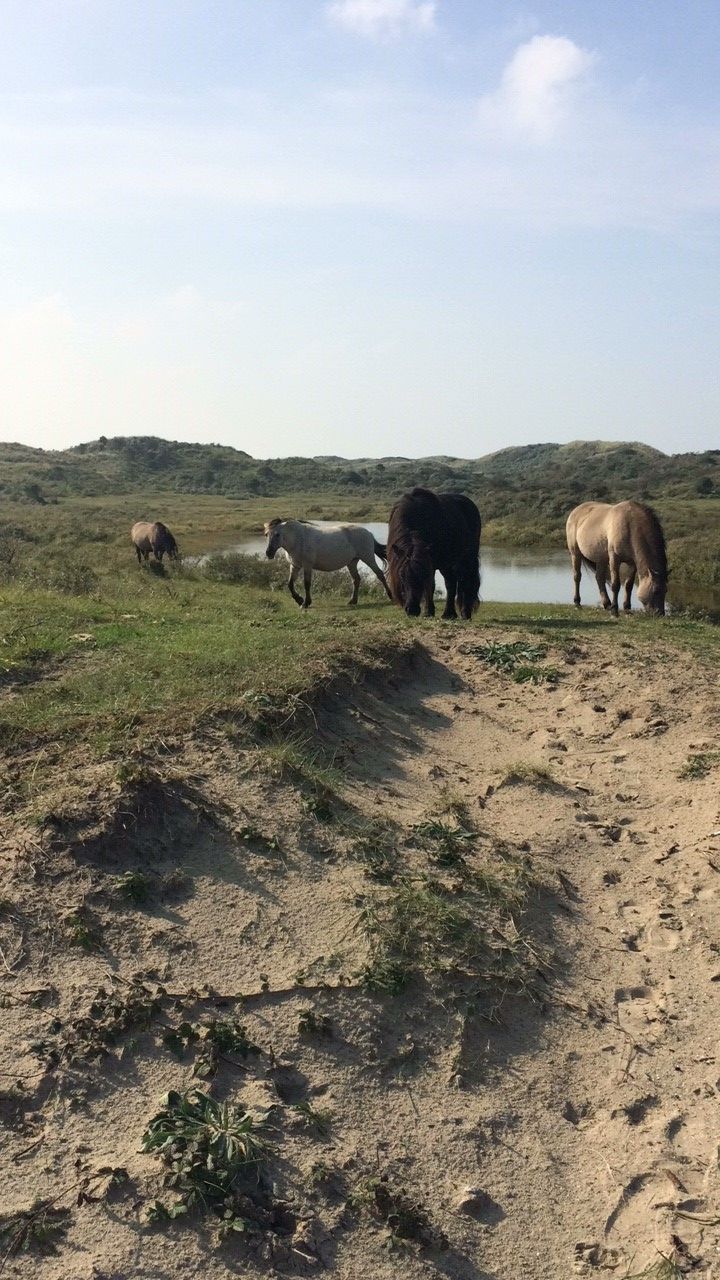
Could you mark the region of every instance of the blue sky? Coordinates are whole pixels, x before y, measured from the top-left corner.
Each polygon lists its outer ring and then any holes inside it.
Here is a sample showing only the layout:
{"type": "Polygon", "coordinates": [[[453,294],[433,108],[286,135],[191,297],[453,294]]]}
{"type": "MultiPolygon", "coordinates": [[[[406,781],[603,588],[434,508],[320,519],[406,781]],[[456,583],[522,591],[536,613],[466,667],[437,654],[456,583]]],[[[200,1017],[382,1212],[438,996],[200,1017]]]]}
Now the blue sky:
{"type": "Polygon", "coordinates": [[[0,15],[0,437],[54,448],[109,434],[144,434],[229,443],[260,456],[323,453],[357,455],[451,453],[471,457],[511,444],[584,438],[640,439],[668,451],[719,447],[720,5],[702,0],[516,4],[496,0],[2,0],[0,15]]]}

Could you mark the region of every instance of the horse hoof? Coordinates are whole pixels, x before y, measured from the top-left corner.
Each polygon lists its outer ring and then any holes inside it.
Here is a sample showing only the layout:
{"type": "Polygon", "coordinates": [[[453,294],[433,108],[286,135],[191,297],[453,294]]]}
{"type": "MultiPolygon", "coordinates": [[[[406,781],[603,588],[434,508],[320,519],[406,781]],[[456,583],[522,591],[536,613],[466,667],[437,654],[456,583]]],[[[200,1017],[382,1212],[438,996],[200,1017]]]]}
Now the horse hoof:
{"type": "Polygon", "coordinates": [[[359,601],[352,599],[348,602],[348,607],[356,607],[359,601]]]}

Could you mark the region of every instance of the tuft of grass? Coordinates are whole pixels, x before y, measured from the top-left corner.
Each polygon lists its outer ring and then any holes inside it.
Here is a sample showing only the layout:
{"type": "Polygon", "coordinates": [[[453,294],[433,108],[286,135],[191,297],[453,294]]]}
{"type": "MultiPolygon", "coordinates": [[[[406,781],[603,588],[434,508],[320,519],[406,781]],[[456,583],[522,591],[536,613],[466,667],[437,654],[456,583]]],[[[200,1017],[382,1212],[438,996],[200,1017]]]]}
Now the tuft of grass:
{"type": "Polygon", "coordinates": [[[397,836],[387,824],[370,822],[352,842],[351,853],[361,864],[366,877],[383,884],[391,884],[398,874],[399,862],[397,847],[397,836]]]}
{"type": "Polygon", "coordinates": [[[439,819],[422,821],[411,829],[420,839],[430,844],[431,850],[430,854],[431,860],[441,867],[458,867],[464,865],[463,853],[474,844],[478,836],[477,832],[460,825],[451,825],[439,819]]]}
{"type": "Polygon", "coordinates": [[[514,785],[522,783],[539,787],[553,786],[556,782],[552,771],[549,767],[535,762],[518,761],[510,764],[507,768],[500,785],[514,785]]]}
{"type": "Polygon", "coordinates": [[[720,751],[709,751],[707,752],[690,754],[685,764],[680,771],[678,777],[682,779],[698,780],[708,776],[712,769],[720,765],[720,751]]]}
{"type": "Polygon", "coordinates": [[[339,795],[343,785],[342,775],[330,760],[307,739],[300,735],[296,734],[271,740],[263,745],[259,753],[259,759],[272,777],[291,782],[303,789],[305,797],[315,797],[327,804],[339,795]]]}
{"type": "Polygon", "coordinates": [[[672,1258],[663,1256],[656,1262],[651,1264],[639,1273],[626,1273],[624,1280],[681,1280],[684,1273],[677,1262],[672,1258]]]}
{"type": "Polygon", "coordinates": [[[525,902],[526,875],[523,869],[508,862],[497,875],[489,871],[465,874],[461,894],[428,877],[415,881],[405,880],[383,896],[377,896],[364,902],[358,923],[366,939],[370,953],[360,976],[368,988],[380,994],[397,995],[417,976],[467,978],[474,986],[502,992],[528,987],[528,974],[537,968],[537,959],[531,946],[517,928],[512,913],[525,902]]]}
{"type": "Polygon", "coordinates": [[[70,1210],[63,1208],[55,1208],[52,1201],[37,1200],[28,1209],[20,1211],[12,1215],[0,1215],[0,1241],[5,1249],[5,1258],[23,1252],[35,1252],[45,1255],[57,1252],[58,1245],[65,1235],[71,1222],[70,1210]]]}
{"type": "Polygon", "coordinates": [[[228,1102],[220,1103],[197,1088],[183,1094],[173,1091],[166,1096],[159,1112],[151,1119],[142,1139],[141,1150],[159,1158],[165,1169],[164,1184],[176,1193],[176,1199],[169,1205],[155,1200],[149,1211],[150,1220],[158,1222],[209,1210],[222,1219],[228,1230],[245,1231],[249,1224],[239,1212],[238,1195],[257,1179],[258,1168],[267,1151],[262,1125],[243,1108],[228,1102]]]}

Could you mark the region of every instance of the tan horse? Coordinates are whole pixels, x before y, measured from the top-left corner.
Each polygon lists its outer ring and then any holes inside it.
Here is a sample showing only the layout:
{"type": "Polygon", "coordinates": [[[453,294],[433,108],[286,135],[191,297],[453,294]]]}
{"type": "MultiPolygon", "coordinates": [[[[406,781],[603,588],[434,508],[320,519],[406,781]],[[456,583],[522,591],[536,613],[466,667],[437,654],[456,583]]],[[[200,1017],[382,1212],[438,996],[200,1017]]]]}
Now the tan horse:
{"type": "Polygon", "coordinates": [[[664,615],[668,575],[665,541],[661,525],[653,509],[630,499],[613,505],[597,502],[585,502],[571,511],[566,524],[567,545],[572,559],[575,587],[574,603],[580,607],[581,568],[583,561],[594,571],[603,607],[618,616],[618,598],[621,584],[620,566],[625,563],[631,569],[625,583],[624,611],[630,611],[633,586],[638,578],[638,598],[647,611],[664,615]],[[607,592],[608,581],[612,590],[612,601],[607,592]]]}
{"type": "Polygon", "coordinates": [[[178,548],[174,537],[167,527],[161,522],[136,522],[131,529],[131,538],[137,554],[138,564],[141,564],[143,557],[147,564],[151,551],[154,555],[156,560],[161,564],[163,555],[167,554],[172,559],[178,559],[178,548]]]}

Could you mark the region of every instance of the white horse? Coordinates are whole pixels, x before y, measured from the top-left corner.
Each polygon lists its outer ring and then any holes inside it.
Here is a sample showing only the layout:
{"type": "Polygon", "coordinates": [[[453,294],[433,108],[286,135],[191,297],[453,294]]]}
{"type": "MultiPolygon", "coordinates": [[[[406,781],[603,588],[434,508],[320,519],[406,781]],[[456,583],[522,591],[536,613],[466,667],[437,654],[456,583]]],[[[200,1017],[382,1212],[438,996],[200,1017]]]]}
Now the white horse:
{"type": "Polygon", "coordinates": [[[272,560],[279,549],[284,550],[291,563],[288,587],[295,601],[307,610],[311,603],[310,587],[313,569],[331,572],[347,566],[353,581],[353,592],[349,605],[357,605],[360,580],[357,563],[361,561],[370,568],[382,584],[389,598],[392,599],[384,574],[376,563],[375,557],[386,559],[386,547],[378,543],[368,529],[358,525],[338,525],[328,529],[321,529],[299,520],[275,518],[265,524],[264,529],[267,538],[266,555],[272,560]],[[301,568],[304,572],[305,600],[295,590],[295,580],[301,568]]]}

